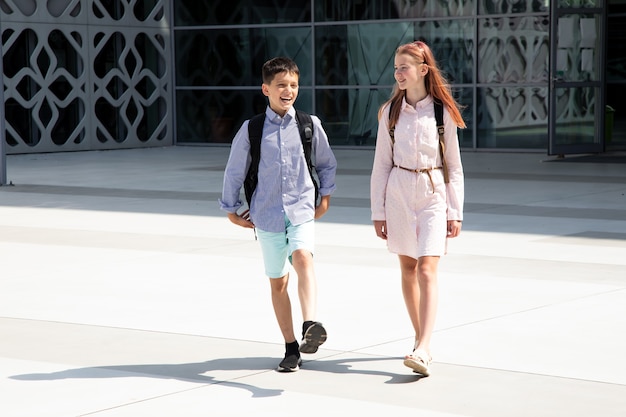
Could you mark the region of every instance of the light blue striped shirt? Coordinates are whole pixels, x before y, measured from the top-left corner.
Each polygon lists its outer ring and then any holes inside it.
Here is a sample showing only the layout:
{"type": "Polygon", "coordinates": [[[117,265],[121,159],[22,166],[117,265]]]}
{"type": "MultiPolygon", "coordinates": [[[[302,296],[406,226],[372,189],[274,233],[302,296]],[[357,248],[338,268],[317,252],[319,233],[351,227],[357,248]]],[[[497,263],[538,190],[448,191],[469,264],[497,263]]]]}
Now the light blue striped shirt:
{"type": "MultiPolygon", "coordinates": [[[[258,184],[252,197],[250,215],[255,227],[268,232],[285,232],[285,215],[294,226],[314,219],[315,209],[315,189],[308,170],[293,107],[282,118],[267,106],[261,145],[261,155],[258,173],[258,184]]],[[[219,201],[221,209],[227,212],[236,212],[243,204],[240,193],[251,160],[248,130],[249,121],[245,121],[232,141],[229,159],[225,170],[222,195],[219,201]]],[[[313,116],[312,158],[319,181],[320,196],[331,195],[336,188],[335,179],[337,163],[319,118],[313,116]]]]}

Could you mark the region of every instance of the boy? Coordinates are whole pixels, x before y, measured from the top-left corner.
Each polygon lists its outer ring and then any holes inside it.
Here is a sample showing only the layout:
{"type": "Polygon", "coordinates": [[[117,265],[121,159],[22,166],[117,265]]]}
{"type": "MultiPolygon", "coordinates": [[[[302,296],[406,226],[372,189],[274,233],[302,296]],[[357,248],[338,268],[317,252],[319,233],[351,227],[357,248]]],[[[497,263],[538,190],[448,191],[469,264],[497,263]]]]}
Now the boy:
{"type": "Polygon", "coordinates": [[[313,115],[312,153],[319,182],[320,203],[316,206],[314,184],[308,169],[293,106],[298,94],[299,70],[295,62],[288,58],[278,57],[267,61],[262,68],[262,92],[270,101],[265,113],[258,171],[258,182],[248,210],[238,213],[242,203],[239,197],[251,160],[248,127],[249,121],[245,121],[233,140],[229,158],[225,171],[223,189],[220,207],[227,212],[230,222],[245,228],[255,228],[262,251],[266,273],[270,280],[272,303],[279,327],[285,340],[286,353],[277,370],[283,372],[297,371],[302,362],[300,353],[314,353],[327,337],[326,331],[320,322],[315,321],[317,289],[313,263],[314,237],[314,220],[323,216],[328,209],[331,194],[335,189],[336,160],[329,145],[327,137],[319,119],[313,115]],[[302,338],[301,344],[296,340],[288,291],[290,262],[298,275],[298,292],[303,317],[302,338]]]}

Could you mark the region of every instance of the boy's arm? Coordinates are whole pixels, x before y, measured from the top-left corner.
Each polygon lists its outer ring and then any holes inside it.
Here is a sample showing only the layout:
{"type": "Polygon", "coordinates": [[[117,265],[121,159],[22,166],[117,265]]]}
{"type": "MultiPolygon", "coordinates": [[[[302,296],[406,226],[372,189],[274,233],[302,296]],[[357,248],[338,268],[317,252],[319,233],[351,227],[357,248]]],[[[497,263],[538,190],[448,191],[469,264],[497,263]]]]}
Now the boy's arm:
{"type": "Polygon", "coordinates": [[[255,227],[250,218],[249,214],[249,210],[246,210],[240,214],[236,212],[232,212],[228,213],[228,217],[231,222],[242,227],[247,228],[253,228],[255,227]]]}
{"type": "Polygon", "coordinates": [[[330,203],[330,195],[324,195],[326,196],[322,196],[319,204],[315,209],[315,214],[314,218],[317,219],[321,218],[327,211],[329,207],[330,203]]]}
{"type": "Polygon", "coordinates": [[[232,143],[229,157],[224,174],[222,195],[219,200],[220,208],[228,213],[228,217],[233,223],[248,227],[242,224],[244,221],[251,224],[249,220],[249,214],[247,210],[240,215],[237,212],[243,204],[240,197],[240,193],[250,162],[250,148],[247,130],[248,123],[246,120],[235,136],[232,143]]]}
{"type": "MultiPolygon", "coordinates": [[[[323,128],[320,120],[315,116],[311,116],[314,124],[313,151],[315,154],[315,168],[319,181],[319,193],[322,198],[320,206],[324,205],[327,208],[323,209],[322,215],[327,210],[330,200],[330,195],[336,190],[335,179],[337,166],[337,162],[329,144],[328,138],[323,128]],[[323,197],[327,197],[325,201],[323,197]]],[[[318,210],[316,208],[316,219],[318,210]]]]}

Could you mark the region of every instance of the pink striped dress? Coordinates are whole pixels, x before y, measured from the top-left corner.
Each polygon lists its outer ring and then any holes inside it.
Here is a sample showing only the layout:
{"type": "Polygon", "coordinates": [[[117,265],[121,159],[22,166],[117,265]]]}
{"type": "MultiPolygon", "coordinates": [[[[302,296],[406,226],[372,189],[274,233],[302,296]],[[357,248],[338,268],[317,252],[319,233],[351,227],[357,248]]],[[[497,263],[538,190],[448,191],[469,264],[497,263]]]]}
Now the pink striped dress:
{"type": "Polygon", "coordinates": [[[428,96],[414,107],[403,101],[399,118],[395,128],[395,143],[392,150],[392,142],[388,131],[389,107],[385,108],[379,123],[374,161],[370,184],[372,220],[385,220],[387,228],[387,244],[390,252],[418,259],[423,256],[441,256],[446,253],[447,229],[447,220],[463,220],[464,179],[456,126],[444,106],[445,145],[445,158],[448,168],[450,182],[445,184],[439,152],[438,138],[432,97],[428,96]],[[431,169],[425,172],[411,172],[411,170],[431,169]]]}

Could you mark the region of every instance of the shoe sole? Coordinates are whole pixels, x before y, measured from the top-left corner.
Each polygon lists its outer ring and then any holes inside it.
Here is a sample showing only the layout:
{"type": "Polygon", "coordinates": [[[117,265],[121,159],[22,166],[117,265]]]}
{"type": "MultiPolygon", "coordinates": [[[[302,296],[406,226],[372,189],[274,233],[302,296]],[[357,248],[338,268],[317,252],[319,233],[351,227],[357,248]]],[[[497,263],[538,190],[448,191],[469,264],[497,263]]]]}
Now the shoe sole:
{"type": "Polygon", "coordinates": [[[404,363],[404,365],[412,369],[414,373],[418,373],[426,377],[430,375],[429,368],[419,361],[417,361],[413,359],[405,359],[403,363],[404,363]]]}
{"type": "Polygon", "coordinates": [[[301,365],[302,365],[302,360],[299,360],[297,366],[294,368],[283,367],[279,365],[277,369],[278,372],[286,373],[295,372],[299,370],[301,365]]]}
{"type": "Polygon", "coordinates": [[[315,323],[307,329],[303,338],[303,343],[300,345],[299,350],[302,353],[314,353],[318,351],[319,346],[325,342],[327,338],[327,334],[325,328],[319,323],[315,323]]]}

